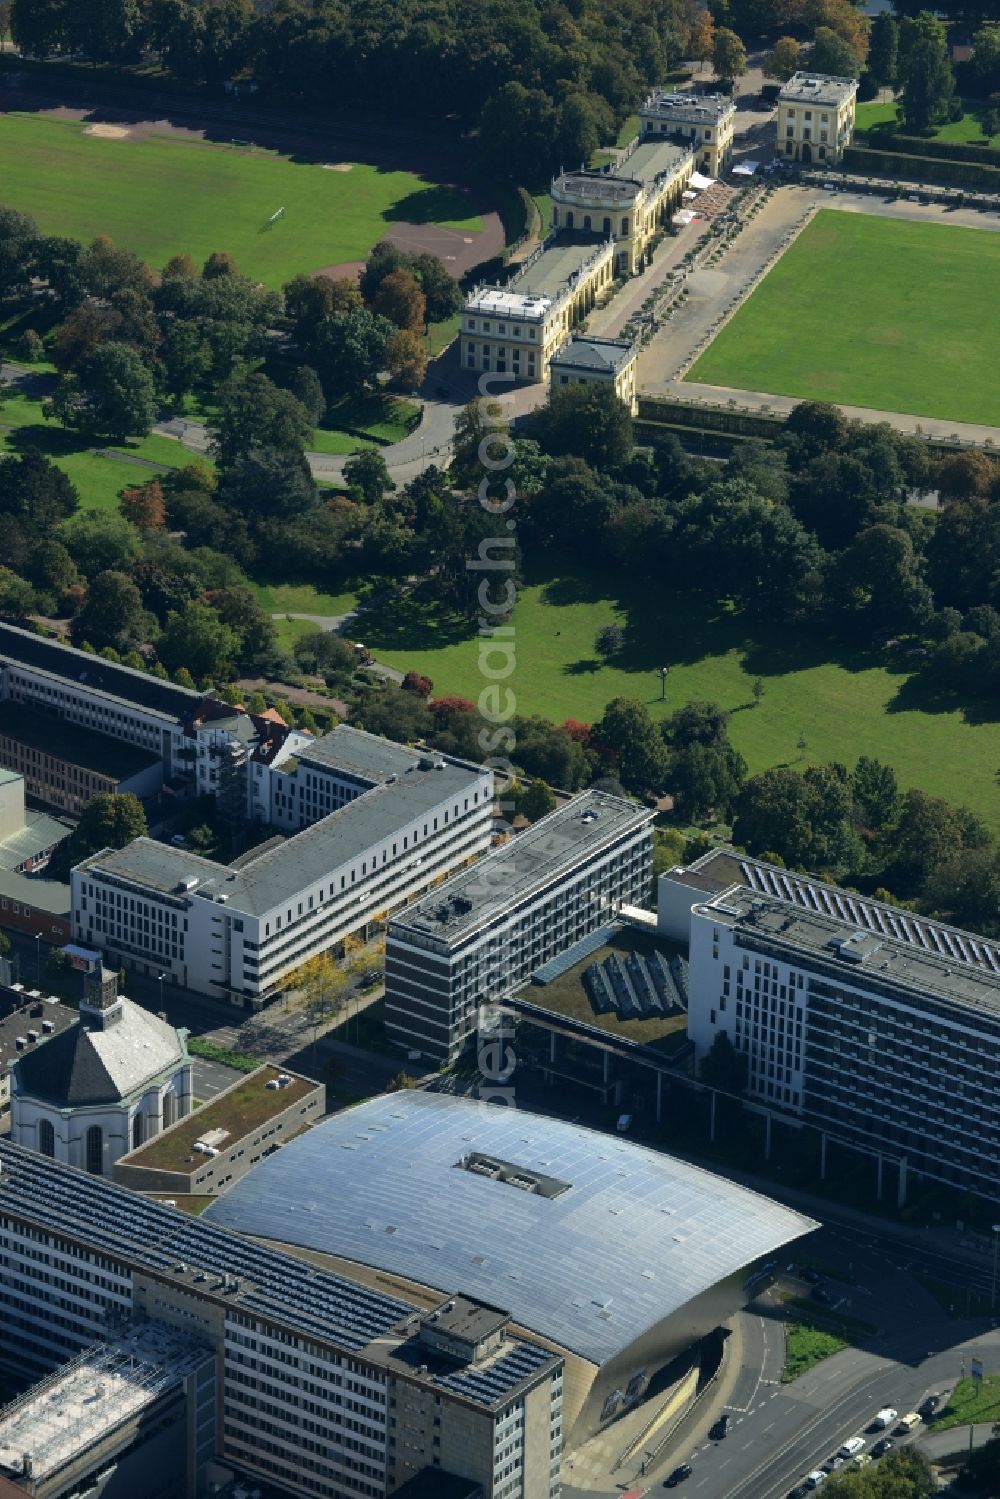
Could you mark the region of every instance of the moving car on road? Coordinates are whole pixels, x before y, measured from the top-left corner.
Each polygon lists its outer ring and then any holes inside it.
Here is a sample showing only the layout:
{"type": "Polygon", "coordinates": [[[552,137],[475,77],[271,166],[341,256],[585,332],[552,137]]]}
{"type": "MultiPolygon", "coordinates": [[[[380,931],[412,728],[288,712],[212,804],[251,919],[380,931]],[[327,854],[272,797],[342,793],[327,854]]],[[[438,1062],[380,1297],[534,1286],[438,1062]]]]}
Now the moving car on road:
{"type": "Polygon", "coordinates": [[[664,1488],[674,1488],[691,1476],[693,1470],[690,1464],[686,1463],[682,1463],[672,1471],[664,1482],[664,1488]]]}

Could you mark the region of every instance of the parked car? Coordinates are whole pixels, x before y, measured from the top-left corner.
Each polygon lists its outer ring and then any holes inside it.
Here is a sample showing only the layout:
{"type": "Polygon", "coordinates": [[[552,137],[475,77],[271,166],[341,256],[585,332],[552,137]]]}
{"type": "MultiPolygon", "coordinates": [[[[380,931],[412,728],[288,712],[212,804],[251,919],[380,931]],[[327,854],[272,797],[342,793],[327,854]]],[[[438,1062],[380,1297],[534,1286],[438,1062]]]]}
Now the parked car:
{"type": "Polygon", "coordinates": [[[872,1458],[869,1453],[863,1452],[858,1454],[852,1459],[851,1466],[855,1469],[860,1470],[871,1464],[872,1458]]]}
{"type": "Polygon", "coordinates": [[[807,1267],[801,1270],[801,1278],[810,1285],[820,1285],[825,1278],[819,1271],[814,1268],[807,1267]]]}
{"type": "Polygon", "coordinates": [[[872,1457],[878,1458],[890,1451],[895,1445],[893,1441],[890,1437],[883,1437],[874,1444],[872,1448],[872,1457]]]}
{"type": "Polygon", "coordinates": [[[686,1463],[682,1463],[672,1471],[664,1482],[664,1488],[674,1488],[691,1476],[693,1470],[690,1464],[686,1463]]]}
{"type": "Polygon", "coordinates": [[[838,1453],[833,1455],[823,1463],[822,1468],[823,1472],[829,1475],[843,1467],[845,1459],[838,1453]]]}
{"type": "Polygon", "coordinates": [[[808,1491],[803,1483],[794,1487],[787,1496],[787,1499],[804,1499],[808,1491]]]}
{"type": "Polygon", "coordinates": [[[932,1393],[925,1398],[918,1407],[918,1413],[926,1422],[934,1413],[940,1404],[941,1398],[938,1394],[932,1393]]]}
{"type": "Polygon", "coordinates": [[[920,1415],[914,1411],[906,1414],[900,1419],[895,1428],[895,1434],[899,1435],[903,1435],[910,1432],[920,1424],[920,1415]]]}
{"type": "Polygon", "coordinates": [[[870,1430],[885,1430],[898,1418],[898,1412],[895,1408],[885,1407],[878,1411],[872,1421],[870,1430]]]}
{"type": "Polygon", "coordinates": [[[728,1433],[729,1417],[728,1413],[722,1413],[711,1428],[709,1434],[713,1440],[720,1440],[725,1438],[728,1433]]]}
{"type": "Polygon", "coordinates": [[[862,1452],[866,1444],[865,1439],[860,1436],[855,1436],[846,1440],[841,1446],[839,1450],[839,1455],[845,1459],[853,1458],[858,1454],[862,1452]]]}
{"type": "Polygon", "coordinates": [[[806,1476],[805,1485],[807,1491],[813,1491],[819,1487],[826,1479],[828,1475],[823,1470],[819,1469],[811,1472],[806,1476]]]}

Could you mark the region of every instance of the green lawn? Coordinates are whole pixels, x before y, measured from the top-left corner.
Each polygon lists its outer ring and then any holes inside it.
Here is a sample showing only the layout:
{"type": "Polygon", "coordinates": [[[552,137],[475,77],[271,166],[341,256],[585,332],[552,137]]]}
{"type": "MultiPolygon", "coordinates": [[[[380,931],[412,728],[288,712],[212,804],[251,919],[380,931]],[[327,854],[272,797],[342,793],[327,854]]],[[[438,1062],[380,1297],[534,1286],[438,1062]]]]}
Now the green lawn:
{"type": "Polygon", "coordinates": [[[318,627],[315,623],[309,620],[279,616],[274,619],[275,636],[278,647],[285,651],[290,652],[297,641],[304,636],[314,633],[318,627]]]}
{"type": "MultiPolygon", "coordinates": [[[[359,398],[345,397],[329,406],[324,421],[324,428],[339,431],[350,429],[378,442],[391,444],[402,440],[413,428],[420,408],[413,402],[397,396],[375,394],[359,398]]],[[[320,451],[337,451],[321,448],[320,451]]]]}
{"type": "MultiPolygon", "coordinates": [[[[970,108],[959,121],[951,121],[938,127],[929,134],[928,138],[940,141],[988,146],[1000,149],[1000,133],[987,138],[981,129],[982,110],[970,108]]],[[[856,113],[856,134],[863,138],[871,129],[888,127],[904,129],[900,126],[896,103],[891,102],[859,104],[856,113]]],[[[910,136],[917,133],[909,130],[910,136]]]]}
{"type": "Polygon", "coordinates": [[[955,1388],[950,1398],[933,1422],[933,1430],[942,1430],[976,1423],[997,1422],[1000,1418],[1000,1375],[989,1374],[984,1376],[980,1386],[970,1378],[962,1379],[955,1388]]]}
{"type": "MultiPolygon", "coordinates": [[[[524,587],[514,613],[516,668],[508,683],[515,694],[518,713],[595,721],[611,698],[622,694],[644,701],[656,718],[694,698],[716,701],[732,713],[731,736],[754,772],[781,763],[803,764],[834,760],[854,763],[861,751],[893,764],[903,786],[915,786],[975,808],[994,828],[1000,830],[1000,791],[995,778],[1000,759],[1000,723],[969,721],[957,703],[929,701],[909,681],[905,666],[882,655],[851,654],[833,641],[817,640],[794,630],[768,629],[696,600],[640,582],[617,587],[613,579],[581,575],[524,587]],[[626,629],[622,658],[607,666],[595,658],[594,639],[600,626],[618,621],[626,629]],[[668,704],[660,705],[659,666],[669,665],[668,704]],[[752,681],[759,676],[766,686],[760,707],[752,707],[752,681]],[[796,748],[803,733],[808,743],[804,755],[796,748]]],[[[364,616],[363,639],[382,662],[431,677],[436,695],[455,693],[475,700],[487,682],[478,669],[478,640],[467,635],[464,624],[412,599],[399,599],[364,616]]]]}
{"type": "Polygon", "coordinates": [[[881,128],[888,125],[895,126],[898,122],[898,113],[896,104],[891,101],[886,102],[871,102],[857,105],[856,110],[855,135],[860,138],[873,128],[881,128]]]}
{"type": "Polygon", "coordinates": [[[147,461],[142,464],[100,456],[90,450],[91,442],[43,419],[40,402],[16,395],[7,398],[0,407],[0,451],[19,451],[29,445],[35,446],[52,459],[68,476],[77,488],[82,508],[117,509],[119,491],[126,486],[142,484],[172,466],[180,466],[185,460],[185,450],[168,439],[153,436],[114,446],[115,450],[147,461]],[[159,465],[155,469],[148,466],[150,462],[159,465]]]}
{"type": "Polygon", "coordinates": [[[357,600],[357,593],[350,589],[336,595],[320,591],[310,584],[286,584],[274,585],[255,583],[253,587],[261,607],[269,613],[313,614],[327,616],[339,616],[345,614],[355,607],[357,600]]]}
{"type": "Polygon", "coordinates": [[[978,229],[873,217],[858,213],[821,210],[688,373],[690,381],[1000,426],[1000,345],[983,334],[1000,318],[1000,234],[978,229]]]}
{"type": "Polygon", "coordinates": [[[828,1357],[848,1346],[844,1339],[817,1327],[800,1324],[791,1324],[786,1327],[786,1358],[781,1378],[783,1383],[791,1382],[828,1357]]]}
{"type": "Polygon", "coordinates": [[[215,250],[229,250],[247,273],[277,288],[295,274],[363,258],[393,222],[437,223],[472,235],[482,230],[482,221],[460,192],[411,173],[352,163],[349,171],[326,170],[323,164],[292,160],[268,151],[238,151],[225,146],[153,136],[143,140],[107,140],[87,134],[84,124],[10,113],[0,120],[0,158],[4,162],[0,201],[34,216],[43,230],[85,240],[104,233],[159,268],[174,254],[187,253],[200,262],[215,250]],[[271,215],[284,206],[285,216],[272,225],[271,215]]]}

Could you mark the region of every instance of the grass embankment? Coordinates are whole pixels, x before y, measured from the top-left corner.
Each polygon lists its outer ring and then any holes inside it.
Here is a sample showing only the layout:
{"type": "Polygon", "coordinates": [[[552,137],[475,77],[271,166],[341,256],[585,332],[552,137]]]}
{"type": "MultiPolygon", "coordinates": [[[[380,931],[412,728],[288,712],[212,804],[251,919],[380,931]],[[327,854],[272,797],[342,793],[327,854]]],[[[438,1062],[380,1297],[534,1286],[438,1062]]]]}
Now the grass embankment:
{"type": "Polygon", "coordinates": [[[996,341],[982,334],[1000,318],[1000,236],[987,230],[885,218],[826,209],[817,215],[690,370],[691,381],[1000,427],[1000,393],[996,341]]]}
{"type": "Polygon", "coordinates": [[[87,241],[103,233],[159,268],[174,254],[190,254],[198,263],[220,248],[233,254],[245,272],[276,288],[295,275],[363,258],[394,222],[433,223],[472,235],[482,232],[482,220],[461,192],[410,172],[385,170],[369,164],[294,160],[272,151],[235,149],[228,145],[153,135],[140,139],[107,139],[88,133],[85,123],[9,113],[0,120],[0,151],[4,164],[1,200],[33,216],[44,231],[87,241]],[[272,214],[283,207],[284,216],[271,223],[272,214]]]}
{"type": "MultiPolygon", "coordinates": [[[[639,580],[580,573],[524,587],[513,614],[516,668],[506,684],[515,694],[518,712],[560,722],[569,717],[593,722],[616,695],[637,698],[659,719],[692,699],[713,700],[731,712],[731,737],[754,773],[778,764],[805,765],[833,760],[853,764],[861,750],[892,765],[904,787],[914,786],[974,808],[994,829],[1000,830],[1000,791],[994,774],[1000,761],[1000,723],[975,721],[953,697],[932,697],[910,673],[908,659],[885,652],[852,651],[839,642],[746,620],[712,604],[639,580]],[[625,629],[623,651],[608,664],[600,660],[593,646],[598,629],[615,621],[625,629]],[[659,667],[669,665],[668,702],[661,703],[659,667]],[[758,676],[765,684],[760,706],[753,707],[752,683],[758,676]]],[[[366,613],[360,635],[381,662],[430,676],[436,695],[457,694],[476,700],[486,682],[479,669],[479,641],[468,634],[466,622],[417,598],[402,598],[366,613]]]]}
{"type": "Polygon", "coordinates": [[[782,1298],[783,1305],[792,1311],[797,1319],[786,1324],[786,1356],[782,1376],[782,1383],[789,1383],[820,1362],[850,1345],[862,1342],[877,1331],[873,1325],[865,1321],[822,1309],[802,1298],[790,1296],[782,1298]]]}
{"type": "Polygon", "coordinates": [[[262,1065],[261,1059],[252,1056],[247,1053],[231,1050],[197,1037],[188,1039],[187,1048],[191,1055],[207,1060],[213,1061],[245,1073],[252,1072],[262,1065]]]}
{"type": "Polygon", "coordinates": [[[985,1375],[980,1383],[968,1377],[959,1382],[948,1401],[933,1421],[933,1430],[943,1430],[966,1425],[1000,1421],[1000,1375],[985,1375]]]}
{"type": "Polygon", "coordinates": [[[847,1347],[848,1341],[818,1327],[797,1323],[786,1326],[786,1342],[785,1361],[781,1378],[783,1383],[789,1383],[796,1379],[820,1362],[847,1347]]]}

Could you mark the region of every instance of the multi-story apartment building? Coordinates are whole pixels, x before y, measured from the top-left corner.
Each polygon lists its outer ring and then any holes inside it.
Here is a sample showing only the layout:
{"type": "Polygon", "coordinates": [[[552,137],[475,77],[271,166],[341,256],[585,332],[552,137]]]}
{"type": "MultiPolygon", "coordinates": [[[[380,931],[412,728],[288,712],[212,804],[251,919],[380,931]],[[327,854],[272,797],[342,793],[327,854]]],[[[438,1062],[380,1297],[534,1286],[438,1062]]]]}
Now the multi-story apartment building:
{"type": "Polygon", "coordinates": [[[578,795],[396,917],[389,924],[386,955],[386,1030],[392,1040],[435,1060],[453,1061],[476,1036],[484,1006],[503,1002],[545,962],[612,918],[621,905],[642,902],[650,888],[652,855],[651,810],[603,792],[587,791],[578,795]]]}
{"type": "Polygon", "coordinates": [[[634,415],[636,408],[636,368],[639,350],[638,345],[627,340],[574,334],[550,359],[550,389],[552,393],[572,384],[603,384],[612,386],[616,395],[634,415]]]}
{"type": "MultiPolygon", "coordinates": [[[[261,785],[270,776],[270,790],[259,795],[293,836],[272,840],[228,866],[142,837],[122,850],[103,850],[72,870],[73,926],[78,940],[107,954],[110,961],[240,1004],[260,1005],[304,961],[392,911],[490,847],[493,774],[484,768],[438,754],[408,749],[341,725],[291,763],[261,769],[261,785]]],[[[253,784],[257,786],[257,764],[250,762],[253,784]]]]}
{"type": "Polygon", "coordinates": [[[666,138],[687,145],[694,154],[697,167],[716,178],[727,170],[732,156],[736,107],[733,97],[719,94],[710,95],[660,90],[654,90],[647,97],[639,110],[639,127],[641,136],[666,138]]]}
{"type": "Polygon", "coordinates": [[[692,151],[659,138],[636,138],[621,156],[614,168],[604,171],[581,170],[564,173],[551,182],[552,228],[568,232],[596,233],[614,241],[614,270],[617,275],[635,274],[647,264],[652,238],[679,205],[695,166],[692,151]]]}
{"type": "Polygon", "coordinates": [[[409,1299],[342,1274],[335,1274],[0,1141],[0,1362],[18,1371],[47,1372],[127,1319],[145,1319],[179,1329],[214,1349],[219,1390],[219,1457],[301,1499],[384,1499],[423,1469],[453,1472],[482,1484],[484,1499],[551,1499],[558,1494],[562,1435],[563,1361],[559,1355],[511,1332],[506,1314],[459,1296],[409,1299]]]}
{"type": "Polygon", "coordinates": [[[832,1139],[899,1162],[901,1198],[908,1171],[995,1199],[1000,1189],[1000,949],[982,940],[941,928],[936,941],[919,925],[879,923],[880,930],[833,913],[818,892],[811,908],[736,884],[693,906],[690,915],[689,1034],[701,1058],[722,1031],[748,1061],[748,1095],[776,1113],[807,1121],[832,1139]],[[963,947],[975,948],[974,959],[962,960],[963,947]]]}
{"type": "Polygon", "coordinates": [[[467,299],[462,319],[461,357],[464,368],[513,375],[515,379],[533,382],[546,380],[550,358],[611,285],[614,275],[614,251],[612,242],[589,234],[585,242],[569,242],[553,236],[521,265],[505,286],[477,287],[467,299]]]}
{"type": "Polygon", "coordinates": [[[853,137],[855,122],[855,103],[858,86],[857,79],[816,74],[799,71],[784,84],[778,97],[777,151],[779,156],[806,164],[837,162],[853,137]]]}

